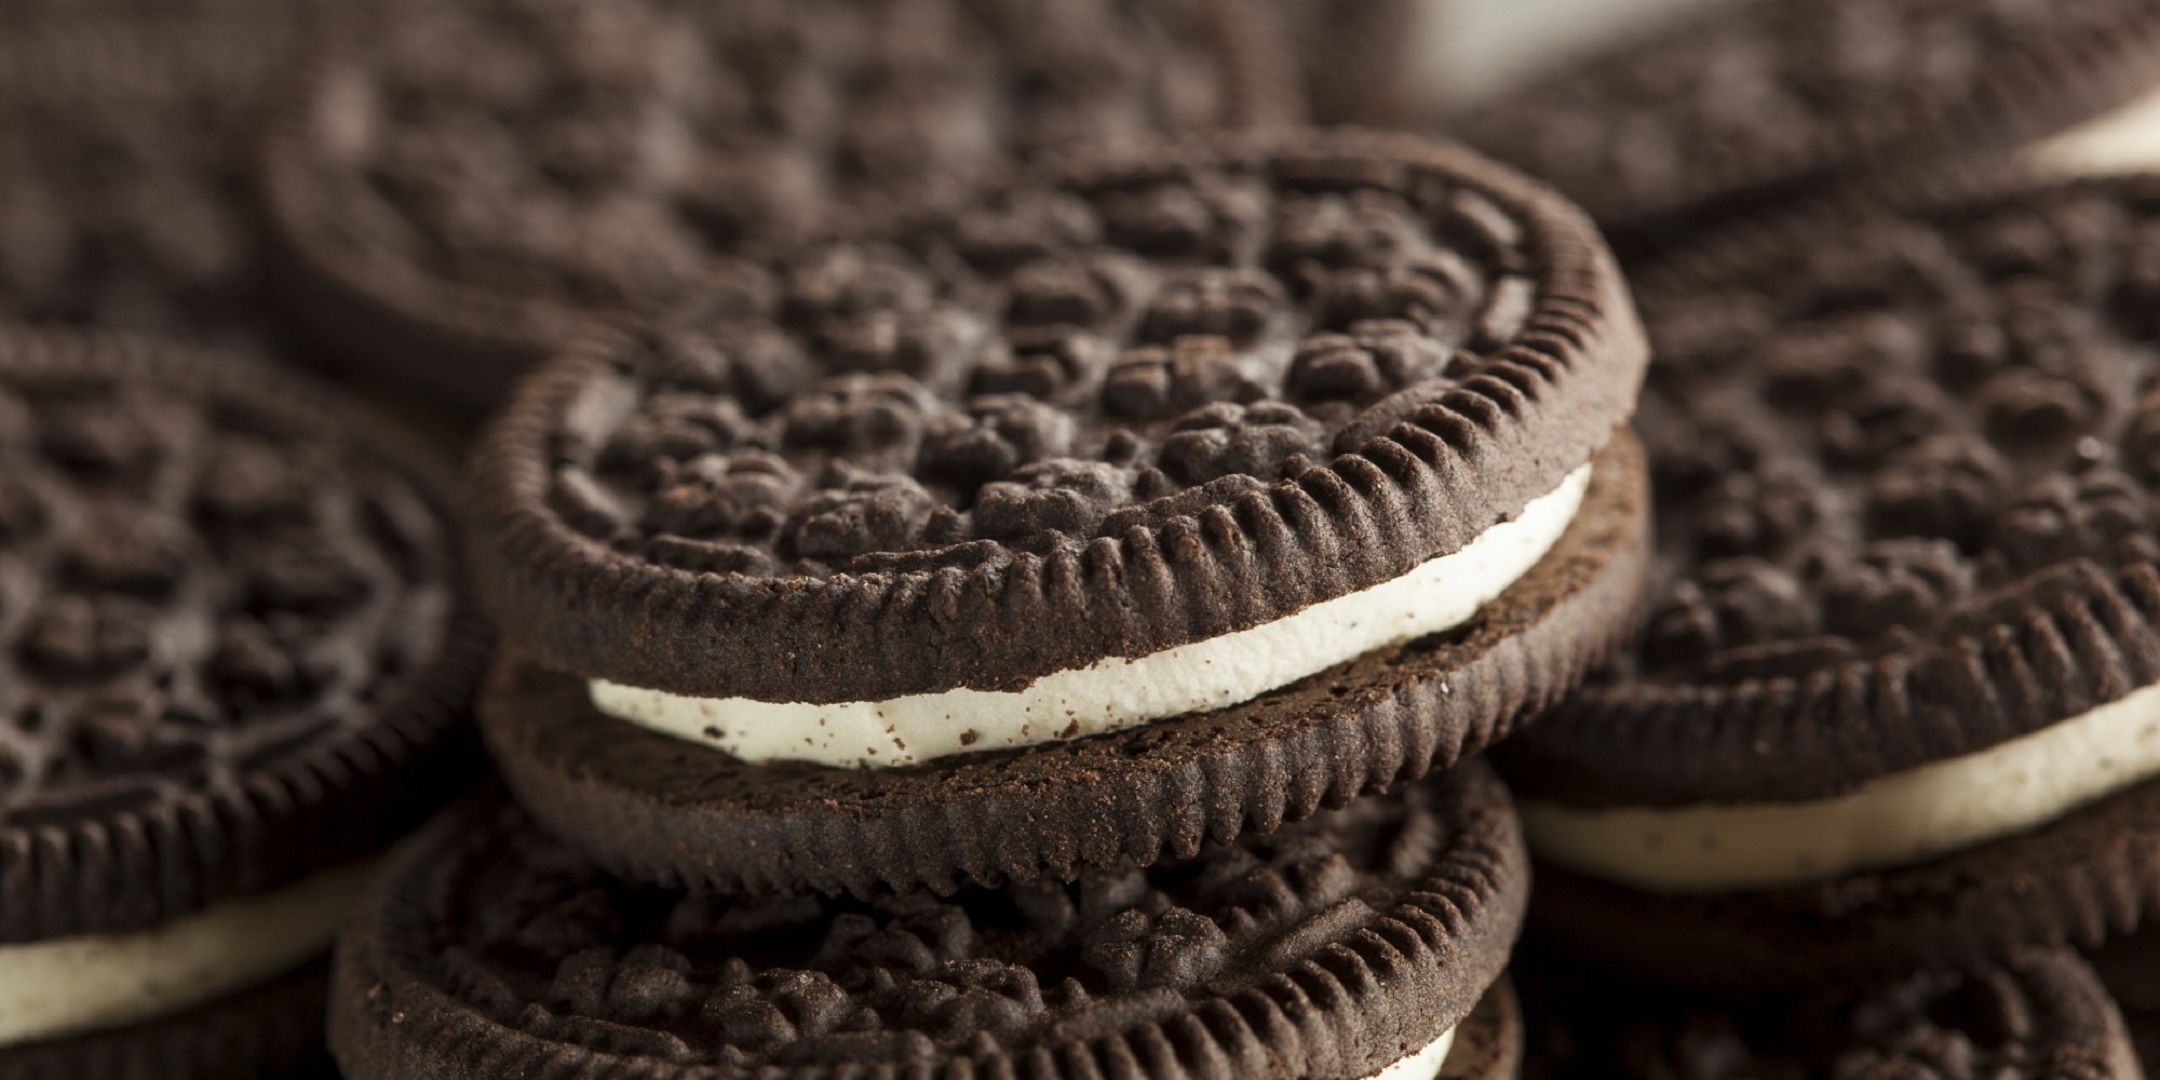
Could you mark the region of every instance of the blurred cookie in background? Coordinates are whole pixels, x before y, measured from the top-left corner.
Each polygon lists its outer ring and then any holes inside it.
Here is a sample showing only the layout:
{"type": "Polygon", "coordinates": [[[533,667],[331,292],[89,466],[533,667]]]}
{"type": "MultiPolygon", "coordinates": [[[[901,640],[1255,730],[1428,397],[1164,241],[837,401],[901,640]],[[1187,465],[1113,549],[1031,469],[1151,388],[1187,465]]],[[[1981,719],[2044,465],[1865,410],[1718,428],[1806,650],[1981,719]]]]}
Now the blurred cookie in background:
{"type": "Polygon", "coordinates": [[[1562,63],[1587,56],[1667,24],[1698,9],[1736,3],[1740,0],[1305,0],[1271,0],[1287,11],[1318,121],[1390,126],[1428,124],[1435,118],[1459,112],[1513,90],[1562,63]]]}
{"type": "Polygon", "coordinates": [[[353,371],[477,408],[494,403],[515,375],[594,316],[659,307],[705,289],[714,255],[798,240],[903,205],[954,200],[1013,161],[1062,144],[1295,120],[1303,110],[1281,25],[1269,12],[1229,0],[998,2],[767,0],[705,5],[668,0],[484,0],[478,3],[409,5],[319,68],[272,133],[264,179],[293,309],[353,371]]]}
{"type": "Polygon", "coordinates": [[[2142,1075],[2121,1015],[2093,970],[2072,951],[2029,951],[1969,970],[1941,969],[1886,978],[1863,984],[1832,984],[1757,998],[1697,995],[1585,973],[1537,949],[1526,949],[1515,970],[1526,1016],[1525,1080],[1807,1080],[1871,1080],[1912,1077],[2047,1078],[2051,1080],[2137,1080],[2142,1075]]]}
{"type": "Polygon", "coordinates": [[[407,450],[403,436],[262,364],[132,338],[9,330],[0,334],[0,788],[0,1074],[33,1076],[207,1078],[283,1077],[322,1059],[323,954],[380,849],[460,793],[481,767],[467,711],[492,638],[468,608],[453,497],[437,464],[407,450]]]}
{"type": "Polygon", "coordinates": [[[2137,177],[1804,216],[1731,234],[1640,281],[1655,356],[1640,415],[1658,503],[1659,596],[1640,647],[1501,751],[1541,865],[1534,919],[1559,945],[1673,982],[1786,983],[1981,960],[2024,945],[2095,945],[2160,913],[2160,546],[2160,337],[2150,316],[2160,284],[2160,178],[2137,177]]]}
{"type": "Polygon", "coordinates": [[[67,26],[39,26],[0,39],[0,321],[135,332],[262,352],[271,332],[262,297],[249,165],[261,97],[285,69],[284,39],[231,27],[204,29],[82,20],[67,26]]]}
{"type": "MultiPolygon", "coordinates": [[[[1505,91],[1486,92],[1448,112],[1441,126],[1571,194],[1607,228],[1624,257],[1648,254],[1781,204],[1880,188],[1932,183],[1979,159],[2009,160],[2014,151],[2142,98],[2160,85],[2160,4],[2150,0],[1728,0],[1707,5],[1610,47],[1577,54],[1505,91]]],[[[1545,5],[1493,5],[1498,14],[1545,5]]]]}

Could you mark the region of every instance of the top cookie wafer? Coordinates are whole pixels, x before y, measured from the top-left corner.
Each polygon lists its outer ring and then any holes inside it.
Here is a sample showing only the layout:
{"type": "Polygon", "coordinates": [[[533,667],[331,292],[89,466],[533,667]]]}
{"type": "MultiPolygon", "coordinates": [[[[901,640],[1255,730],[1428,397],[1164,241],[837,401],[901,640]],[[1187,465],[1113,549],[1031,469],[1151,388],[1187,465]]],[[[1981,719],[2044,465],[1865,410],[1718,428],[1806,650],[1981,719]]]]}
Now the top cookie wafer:
{"type": "Polygon", "coordinates": [[[1471,109],[1458,129],[1469,141],[1556,184],[1630,241],[1632,231],[1698,227],[1704,216],[1886,176],[1913,177],[1983,151],[2007,149],[2120,103],[2160,82],[2160,5],[2148,0],[1748,0],[1694,15],[1672,30],[1570,65],[1546,79],[1471,109]]]}
{"type": "Polygon", "coordinates": [[[500,393],[516,370],[554,346],[573,317],[697,295],[714,253],[811,235],[872,206],[957,196],[1013,159],[1064,142],[1295,119],[1297,94],[1272,20],[1233,1],[1009,0],[738,0],[728,3],[491,0],[477,4],[414,4],[373,40],[324,65],[271,144],[266,185],[279,230],[307,276],[298,300],[329,334],[383,334],[368,362],[482,402],[500,393]],[[399,353],[416,342],[431,360],[421,365],[399,353]]]}
{"type": "Polygon", "coordinates": [[[575,350],[533,380],[493,434],[477,466],[479,514],[498,552],[493,597],[524,648],[549,667],[673,694],[832,704],[953,690],[1013,691],[1047,675],[1242,631],[1404,575],[1570,486],[1630,409],[1645,358],[1631,308],[1604,247],[1576,210],[1470,153],[1416,139],[1337,133],[1204,141],[1069,163],[946,221],[739,271],[709,310],[597,350],[575,350]]]}

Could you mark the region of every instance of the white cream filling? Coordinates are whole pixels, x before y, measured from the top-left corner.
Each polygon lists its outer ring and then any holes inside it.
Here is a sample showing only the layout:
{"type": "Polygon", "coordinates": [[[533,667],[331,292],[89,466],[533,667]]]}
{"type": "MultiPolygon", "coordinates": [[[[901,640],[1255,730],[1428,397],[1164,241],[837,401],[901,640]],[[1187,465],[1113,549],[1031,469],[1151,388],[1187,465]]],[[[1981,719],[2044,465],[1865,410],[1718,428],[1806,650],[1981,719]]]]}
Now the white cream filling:
{"type": "Polygon", "coordinates": [[[0,1046],[126,1025],[203,1003],[278,976],[327,949],[342,918],[373,866],[333,869],[274,892],[220,904],[152,930],[128,934],[90,935],[0,946],[0,1046]]]}
{"type": "Polygon", "coordinates": [[[1538,856],[1570,869],[1658,893],[1704,893],[1788,885],[1868,869],[1919,861],[2044,824],[2078,807],[2160,775],[2160,685],[2149,686],[2069,720],[1978,752],[1880,777],[1843,796],[1809,802],[1583,810],[1545,801],[1524,801],[1519,808],[1527,836],[1538,856]]]}
{"type": "Polygon", "coordinates": [[[1451,1028],[1423,1049],[1391,1065],[1366,1080],[1436,1080],[1444,1066],[1455,1035],[1455,1029],[1451,1028]]]}
{"type": "Polygon", "coordinates": [[[1569,475],[1555,490],[1531,502],[1514,520],[1494,525],[1457,552],[1427,561],[1392,581],[1321,603],[1267,624],[1135,658],[1107,658],[1083,668],[1049,674],[1016,691],[957,689],[887,699],[826,704],[694,697],[592,679],[588,689],[600,712],[676,737],[707,743],[747,762],[805,761],[840,767],[882,767],[914,764],[957,753],[1022,747],[1120,730],[1163,718],[1233,706],[1370,652],[1461,625],[1534,566],[1558,541],[1579,509],[1592,472],[1586,464],[1569,475]]]}
{"type": "Polygon", "coordinates": [[[2083,124],[2040,141],[2021,151],[2025,163],[2045,176],[2066,177],[2140,171],[2160,167],[2160,89],[2083,124]]]}
{"type": "Polygon", "coordinates": [[[1413,101],[1445,109],[1462,108],[1499,95],[1555,66],[1674,21],[1692,11],[1735,0],[1425,0],[1419,5],[1413,32],[1407,35],[1414,59],[1407,69],[1413,101]]]}

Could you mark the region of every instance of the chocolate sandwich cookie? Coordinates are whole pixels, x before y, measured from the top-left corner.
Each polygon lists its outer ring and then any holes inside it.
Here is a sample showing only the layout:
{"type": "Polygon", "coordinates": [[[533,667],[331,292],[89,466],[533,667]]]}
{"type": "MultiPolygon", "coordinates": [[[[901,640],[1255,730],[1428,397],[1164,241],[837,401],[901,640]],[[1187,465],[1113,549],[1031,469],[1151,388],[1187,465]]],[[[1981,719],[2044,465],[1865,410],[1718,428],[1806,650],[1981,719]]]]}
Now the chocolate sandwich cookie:
{"type": "Polygon", "coordinates": [[[1641,413],[1658,499],[1660,596],[1640,648],[1509,749],[1535,851],[1552,866],[1539,893],[1554,936],[1676,979],[1805,979],[1813,974],[1964,962],[2026,944],[2093,943],[2160,908],[2160,682],[2160,379],[2150,361],[2160,334],[2144,313],[2160,296],[2160,180],[2101,181],[1798,219],[1754,230],[1685,256],[1641,286],[1658,357],[1641,413]]]}
{"type": "Polygon", "coordinates": [[[1795,199],[1928,179],[1955,162],[2018,148],[2127,103],[2160,86],[2160,7],[2149,0],[1753,0],[1693,1],[1675,23],[1648,27],[1629,43],[1569,59],[1542,78],[1457,110],[1450,131],[1572,194],[1611,232],[1625,255],[1715,231],[1716,224],[1795,199]]]}
{"type": "Polygon", "coordinates": [[[1521,976],[1533,1040],[1523,1074],[1529,1080],[1636,1078],[1640,1080],[1726,1080],[1733,1077],[1850,1080],[1919,1077],[2049,1080],[2138,1080],[2142,1075],[2118,1010],[2088,964],[2068,951],[2027,951],[1972,971],[1943,970],[1904,975],[1861,986],[1826,986],[1759,999],[1701,996],[1577,975],[1543,957],[1521,976]]]}
{"type": "Polygon", "coordinates": [[[260,93],[276,79],[281,37],[267,28],[194,28],[156,23],[79,20],[61,25],[0,29],[0,321],[136,332],[260,351],[267,338],[248,185],[250,153],[260,93]]]}
{"type": "Polygon", "coordinates": [[[655,306],[710,290],[715,256],[800,238],[889,205],[962,199],[971,186],[1021,157],[1068,142],[1295,120],[1300,104],[1280,26],[1242,0],[986,0],[738,0],[723,5],[669,0],[487,0],[481,3],[409,5],[380,35],[323,66],[270,141],[265,182],[278,238],[292,266],[290,302],[360,371],[477,406],[496,405],[514,376],[560,344],[586,317],[655,306]]]}
{"type": "Polygon", "coordinates": [[[622,874],[731,891],[1000,883],[1173,854],[1279,824],[1471,754],[1574,685],[1632,623],[1643,557],[1643,475],[1626,419],[1645,363],[1638,325],[1607,251],[1578,213],[1526,181],[1456,148],[1406,137],[1314,132],[1285,137],[1227,137],[1075,158],[952,216],[747,266],[702,310],[572,349],[528,382],[478,453],[474,486],[496,611],[522,654],[504,664],[482,711],[501,763],[534,812],[622,874]]]}
{"type": "Polygon", "coordinates": [[[1505,790],[1482,764],[1180,862],[1088,873],[1072,884],[1038,883],[861,900],[807,897],[741,902],[624,883],[533,827],[505,800],[470,803],[395,855],[340,942],[330,1023],[332,1047],[350,1080],[432,1080],[484,1075],[660,1080],[733,1077],[1128,1077],[1506,1080],[1511,1053],[1521,1023],[1501,979],[1528,887],[1526,859],[1505,790]]]}
{"type": "Polygon", "coordinates": [[[233,358],[126,339],[9,333],[0,339],[0,1074],[16,1076],[278,1077],[324,1051],[305,1037],[321,1008],[321,975],[293,974],[321,953],[377,850],[451,797],[479,762],[465,718],[485,661],[486,633],[465,604],[448,500],[432,464],[407,459],[399,437],[267,369],[233,358]]]}

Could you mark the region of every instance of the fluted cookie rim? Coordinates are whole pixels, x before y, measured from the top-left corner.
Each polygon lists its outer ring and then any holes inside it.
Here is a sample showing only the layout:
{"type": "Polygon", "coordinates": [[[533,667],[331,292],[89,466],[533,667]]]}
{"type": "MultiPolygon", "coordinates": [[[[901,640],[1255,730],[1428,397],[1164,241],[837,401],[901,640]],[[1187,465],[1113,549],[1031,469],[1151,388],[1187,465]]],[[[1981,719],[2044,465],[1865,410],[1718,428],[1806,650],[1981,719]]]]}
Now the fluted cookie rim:
{"type": "MultiPolygon", "coordinates": [[[[1506,789],[1486,766],[1473,764],[1428,782],[1443,790],[1432,811],[1450,822],[1447,843],[1416,888],[1345,941],[1331,942],[1278,972],[1225,979],[1173,1019],[1138,1021],[1121,1032],[982,1057],[976,1044],[933,1063],[866,1062],[853,1075],[870,1078],[965,1078],[996,1074],[1023,1080],[1056,1080],[1103,1075],[1086,1069],[1096,1062],[1177,1060],[1194,1079],[1228,1080],[1259,1075],[1325,1076],[1348,1080],[1370,1076],[1454,1026],[1502,979],[1528,894],[1528,858],[1506,789]],[[1387,1001],[1408,999],[1420,1034],[1394,1033],[1402,1046],[1357,1047],[1357,1037],[1387,1001]],[[1286,1058],[1300,1051],[1317,1053],[1323,1060],[1297,1068],[1286,1058]]],[[[506,813],[525,828],[534,827],[498,800],[482,798],[453,811],[394,853],[339,944],[332,994],[330,1042],[342,1065],[355,1077],[466,1075],[461,1070],[573,1080],[727,1080],[754,1075],[826,1075],[817,1068],[747,1072],[715,1064],[681,1065],[578,1048],[573,1050],[489,1019],[424,976],[441,936],[416,892],[489,840],[506,813]]]]}
{"type": "MultiPolygon", "coordinates": [[[[1804,676],[1748,676],[1724,682],[1656,677],[1597,679],[1546,718],[1532,736],[1506,748],[1503,766],[1526,797],[1550,798],[1574,807],[1664,807],[1723,802],[1756,803],[1821,799],[1847,794],[1871,780],[1991,748],[2073,718],[2160,682],[2160,566],[2129,564],[2111,567],[2079,557],[2028,575],[1984,605],[1989,618],[1965,618],[1956,634],[1914,642],[1914,649],[1835,661],[1804,676]]],[[[1661,295],[1684,294],[1692,284],[1732,280],[1764,250],[1799,250],[1876,221],[1885,212],[1955,212],[2036,196],[2126,191],[2160,208],[2160,174],[2086,177],[2052,182],[1983,170],[1949,175],[1883,204],[1854,203],[1817,207],[1762,219],[1685,250],[1639,279],[1638,292],[1652,311],[1661,295]]]]}
{"type": "MultiPolygon", "coordinates": [[[[368,49],[362,42],[332,42],[306,65],[287,100],[266,122],[255,153],[254,171],[269,258],[286,271],[270,279],[301,332],[324,351],[324,362],[441,396],[451,407],[482,413],[503,404],[516,380],[581,335],[620,325],[639,312],[602,306],[587,307],[546,296],[521,296],[446,278],[401,260],[380,246],[356,251],[328,235],[346,207],[321,197],[312,180],[313,109],[327,74],[341,64],[361,63],[368,49]]],[[[1232,68],[1239,102],[1225,127],[1273,127],[1301,122],[1305,108],[1288,73],[1296,70],[1285,29],[1257,8],[1234,0],[1207,0],[1209,21],[1232,68]]],[[[849,233],[961,203],[978,184],[954,184],[924,205],[868,192],[860,205],[832,211],[817,235],[849,233]]],[[[985,183],[994,184],[1009,169],[993,170],[985,183]]]]}
{"type": "Polygon", "coordinates": [[[470,710],[494,646],[494,631],[475,610],[460,515],[447,467],[395,438],[396,426],[296,376],[251,359],[149,338],[97,333],[61,333],[10,327],[0,332],[0,382],[37,377],[185,380],[192,392],[227,394],[312,420],[327,440],[353,446],[405,477],[444,527],[447,584],[456,600],[444,617],[442,650],[427,663],[402,677],[399,691],[370,706],[375,721],[212,791],[197,791],[178,801],[69,824],[0,825],[0,944],[144,930],[226,900],[256,895],[361,858],[423,820],[479,768],[479,741],[469,725],[470,710]]]}
{"type": "MultiPolygon", "coordinates": [[[[2039,139],[2127,102],[2150,88],[2160,68],[2160,14],[2146,9],[2088,39],[2048,43],[2034,55],[2019,55],[1993,80],[1954,100],[1904,111],[1869,109],[1820,130],[1796,149],[1738,158],[1727,155],[1691,161],[1672,197],[1659,206],[1622,212],[1610,207],[1592,209],[1599,221],[1630,242],[1662,257],[1667,232],[1686,232],[1689,215],[1729,224],[1744,211],[1778,203],[1837,201],[1875,190],[1900,191],[1930,182],[1934,173],[2039,139]]],[[[1492,138],[1490,132],[1521,126],[1509,116],[1529,95],[1519,92],[1498,96],[1464,112],[1454,130],[1473,143],[1504,156],[1509,140],[1492,138]]],[[[1636,37],[1634,49],[1655,49],[1660,41],[1701,31],[1698,25],[1745,17],[1745,4],[1738,10],[1699,11],[1675,26],[1636,37]]],[[[1621,52],[1600,53],[1593,63],[1623,62],[1621,52]]],[[[1523,88],[1534,94],[1551,79],[1523,88]]],[[[1790,0],[1753,0],[1758,5],[1790,0]]]]}
{"type": "Polygon", "coordinates": [[[604,716],[593,709],[582,682],[505,653],[480,697],[479,725],[508,784],[536,818],[617,876],[731,894],[775,894],[807,889],[867,896],[900,887],[949,892],[962,885],[1073,878],[1085,869],[1184,857],[1455,765],[1530,723],[1621,647],[1638,622],[1649,562],[1648,494],[1640,448],[1626,435],[1604,457],[1578,520],[1547,558],[1460,631],[1344,664],[1246,704],[1058,744],[939,759],[923,765],[863,772],[803,765],[745,766],[719,751],[604,716]],[[737,769],[765,782],[722,778],[737,769]]]}
{"type": "Polygon", "coordinates": [[[972,566],[936,566],[936,551],[908,553],[913,569],[844,573],[815,579],[690,572],[622,554],[569,526],[549,504],[553,431],[585,380],[609,371],[629,339],[613,332],[586,336],[528,379],[478,444],[470,475],[487,601],[520,649],[553,668],[675,694],[818,702],[865,700],[959,688],[1003,690],[1115,656],[1134,657],[1257,625],[1399,576],[1420,562],[1458,549],[1590,460],[1632,410],[1648,356],[1632,301],[1610,253],[1584,214],[1537,183],[1455,144],[1399,134],[1333,130],[1214,136],[1074,153],[1040,173],[1052,183],[1105,184],[1117,177],[1265,163],[1328,170],[1404,185],[1425,174],[1464,184],[1518,216],[1536,265],[1537,300],[1515,340],[1483,357],[1484,367],[1360,446],[1265,487],[1192,505],[1191,492],[1134,505],[1144,518],[1114,535],[1039,533],[1026,545],[978,540],[966,545],[972,566]],[[801,626],[833,627],[813,645],[780,651],[801,626]],[[1204,602],[1211,584],[1236,591],[1235,611],[1204,602]]]}

